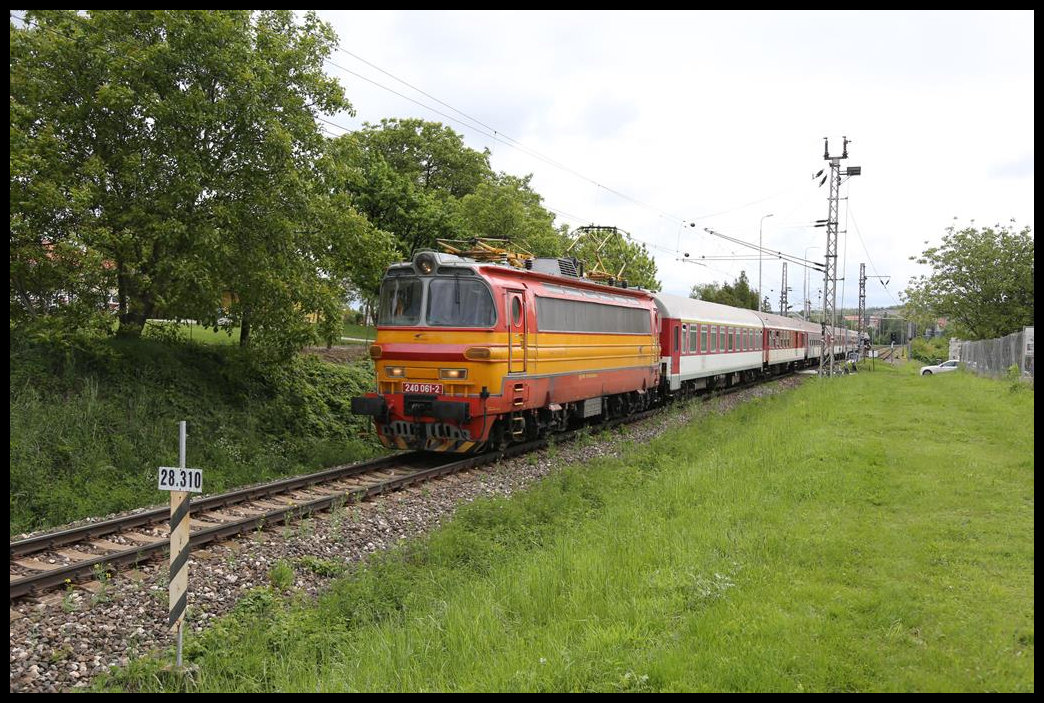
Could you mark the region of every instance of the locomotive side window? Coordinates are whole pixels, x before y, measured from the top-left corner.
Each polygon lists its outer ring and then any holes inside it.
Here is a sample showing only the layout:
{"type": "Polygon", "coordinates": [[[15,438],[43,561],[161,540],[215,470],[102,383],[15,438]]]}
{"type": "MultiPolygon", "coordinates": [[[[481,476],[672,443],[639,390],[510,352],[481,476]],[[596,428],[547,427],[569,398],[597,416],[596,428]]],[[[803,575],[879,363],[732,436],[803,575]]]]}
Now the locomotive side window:
{"type": "Polygon", "coordinates": [[[410,277],[396,276],[385,280],[381,287],[378,324],[396,326],[407,326],[419,324],[420,319],[422,291],[422,285],[419,279],[410,277]]]}
{"type": "MultiPolygon", "coordinates": [[[[434,326],[467,327],[488,327],[495,324],[496,316],[493,298],[489,290],[482,281],[473,279],[468,280],[455,276],[451,278],[436,277],[430,281],[427,310],[427,324],[434,326]]],[[[519,303],[519,315],[521,310],[519,303]]]]}
{"type": "MultiPolygon", "coordinates": [[[[552,298],[537,296],[537,322],[539,331],[596,332],[611,332],[619,334],[652,334],[651,320],[647,310],[600,303],[552,298]]],[[[680,326],[675,328],[674,340],[676,349],[680,349],[680,326]]]]}

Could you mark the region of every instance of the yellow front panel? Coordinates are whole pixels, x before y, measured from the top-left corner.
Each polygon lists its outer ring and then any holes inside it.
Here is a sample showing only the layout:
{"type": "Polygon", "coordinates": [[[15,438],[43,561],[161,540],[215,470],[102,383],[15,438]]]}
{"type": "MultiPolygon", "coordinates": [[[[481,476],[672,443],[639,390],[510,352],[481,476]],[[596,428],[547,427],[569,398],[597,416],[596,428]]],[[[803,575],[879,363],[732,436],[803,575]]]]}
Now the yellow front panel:
{"type": "MultiPolygon", "coordinates": [[[[427,353],[461,354],[469,347],[487,348],[491,351],[489,360],[453,359],[409,359],[381,358],[375,362],[379,393],[401,393],[403,381],[442,382],[446,395],[461,397],[479,394],[484,385],[491,392],[500,393],[502,377],[507,373],[507,333],[481,330],[461,331],[443,331],[428,328],[421,330],[380,330],[374,344],[399,346],[409,350],[411,356],[427,353]],[[467,378],[460,381],[439,379],[439,369],[467,369],[467,378]],[[405,377],[389,378],[384,370],[389,366],[405,367],[405,377]],[[455,345],[455,350],[442,349],[440,345],[455,345]]],[[[390,349],[388,354],[393,357],[396,351],[390,349]]]]}

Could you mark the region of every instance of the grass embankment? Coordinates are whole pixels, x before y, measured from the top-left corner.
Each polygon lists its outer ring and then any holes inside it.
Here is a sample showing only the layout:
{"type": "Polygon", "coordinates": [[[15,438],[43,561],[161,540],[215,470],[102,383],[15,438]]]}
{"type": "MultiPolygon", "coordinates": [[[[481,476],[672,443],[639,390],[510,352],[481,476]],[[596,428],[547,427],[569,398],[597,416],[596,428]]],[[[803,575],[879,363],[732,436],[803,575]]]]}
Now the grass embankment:
{"type": "Polygon", "coordinates": [[[207,494],[366,457],[379,451],[373,441],[358,438],[367,420],[350,414],[350,397],[372,387],[372,367],[335,365],[304,357],[279,367],[256,365],[236,347],[152,339],[129,340],[116,338],[83,340],[60,347],[14,337],[10,348],[10,530],[12,535],[84,518],[168,501],[168,494],[157,490],[157,467],[178,465],[178,421],[187,421],[187,466],[202,469],[207,494]]]}
{"type": "MultiPolygon", "coordinates": [[[[198,666],[191,691],[1028,691],[1034,690],[1033,394],[964,373],[921,379],[915,368],[878,365],[878,371],[829,380],[811,379],[798,390],[753,401],[724,415],[709,414],[648,444],[625,447],[619,457],[567,468],[524,494],[470,504],[431,538],[384,557],[338,583],[317,604],[268,588],[246,596],[235,614],[186,642],[186,660],[198,666]]],[[[113,689],[142,691],[169,686],[156,660],[140,660],[107,684],[113,689]]]]}

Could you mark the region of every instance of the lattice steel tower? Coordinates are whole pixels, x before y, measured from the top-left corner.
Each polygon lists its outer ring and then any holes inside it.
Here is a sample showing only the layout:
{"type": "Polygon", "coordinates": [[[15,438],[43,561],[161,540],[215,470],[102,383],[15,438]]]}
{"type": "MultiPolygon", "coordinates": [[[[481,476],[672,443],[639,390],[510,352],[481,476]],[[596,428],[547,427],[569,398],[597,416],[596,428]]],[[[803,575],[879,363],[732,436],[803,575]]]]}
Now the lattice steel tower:
{"type": "Polygon", "coordinates": [[[824,137],[824,159],[830,162],[830,191],[828,203],[828,217],[825,222],[827,233],[823,297],[823,344],[821,350],[819,374],[832,376],[835,372],[834,345],[834,336],[838,327],[836,304],[837,262],[837,254],[839,194],[843,176],[849,177],[861,174],[861,167],[849,167],[842,172],[840,161],[848,158],[847,145],[851,142],[843,136],[843,153],[839,156],[830,156],[828,138],[824,137]]]}

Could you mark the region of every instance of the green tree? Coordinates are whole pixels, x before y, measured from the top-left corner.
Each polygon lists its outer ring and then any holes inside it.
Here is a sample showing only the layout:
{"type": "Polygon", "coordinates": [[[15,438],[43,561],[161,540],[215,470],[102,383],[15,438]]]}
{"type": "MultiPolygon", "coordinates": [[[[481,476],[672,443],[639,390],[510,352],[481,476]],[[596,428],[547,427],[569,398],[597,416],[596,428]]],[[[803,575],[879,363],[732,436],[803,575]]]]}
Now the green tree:
{"type": "Polygon", "coordinates": [[[707,284],[697,284],[692,287],[689,298],[697,299],[742,308],[758,310],[758,292],[751,289],[745,271],[741,271],[739,277],[733,284],[725,283],[719,284],[715,282],[707,284]]]}
{"type": "MultiPolygon", "coordinates": [[[[139,335],[146,319],[159,315],[216,321],[223,294],[232,291],[247,329],[264,328],[263,338],[300,338],[305,313],[331,308],[335,289],[324,259],[332,245],[320,236],[314,164],[325,143],[316,123],[316,115],[351,109],[337,81],[325,75],[322,64],[337,44],[333,30],[309,12],[300,21],[289,11],[169,10],[106,10],[85,12],[44,10],[26,12],[27,26],[11,26],[11,111],[13,140],[12,229],[28,230],[19,242],[63,242],[105,262],[120,298],[120,331],[139,335]],[[40,203],[29,202],[34,193],[50,195],[40,203]]],[[[35,257],[19,248],[19,265],[35,257]]]]}
{"type": "Polygon", "coordinates": [[[341,147],[341,153],[350,156],[359,167],[358,177],[353,184],[353,203],[376,227],[394,235],[404,257],[421,248],[435,248],[437,238],[462,239],[465,235],[459,212],[460,200],[492,179],[488,151],[479,152],[465,146],[460,135],[441,124],[412,119],[383,119],[379,125],[366,124],[363,130],[339,138],[349,143],[341,147]]]}
{"type": "Polygon", "coordinates": [[[1031,228],[1027,226],[1018,231],[998,224],[993,227],[948,227],[941,245],[927,248],[920,256],[910,258],[918,263],[930,265],[933,273],[913,279],[903,295],[907,316],[921,324],[943,317],[949,320],[953,334],[969,339],[984,339],[1004,336],[1033,323],[1034,279],[1034,249],[1031,228]]]}
{"type": "Polygon", "coordinates": [[[391,233],[378,228],[356,208],[354,193],[358,192],[363,178],[362,153],[356,140],[343,137],[329,141],[327,153],[319,162],[324,188],[323,206],[325,211],[320,219],[328,240],[332,242],[330,267],[345,271],[342,279],[344,291],[349,298],[361,301],[365,314],[375,310],[380,283],[388,266],[402,258],[396,247],[396,239],[391,233]]]}
{"type": "Polygon", "coordinates": [[[569,241],[562,231],[556,230],[553,223],[554,215],[542,206],[542,198],[530,188],[531,174],[523,178],[501,173],[486,182],[480,183],[473,192],[466,195],[461,199],[459,211],[464,236],[468,238],[489,238],[504,239],[538,257],[557,257],[563,255],[569,241]]]}

